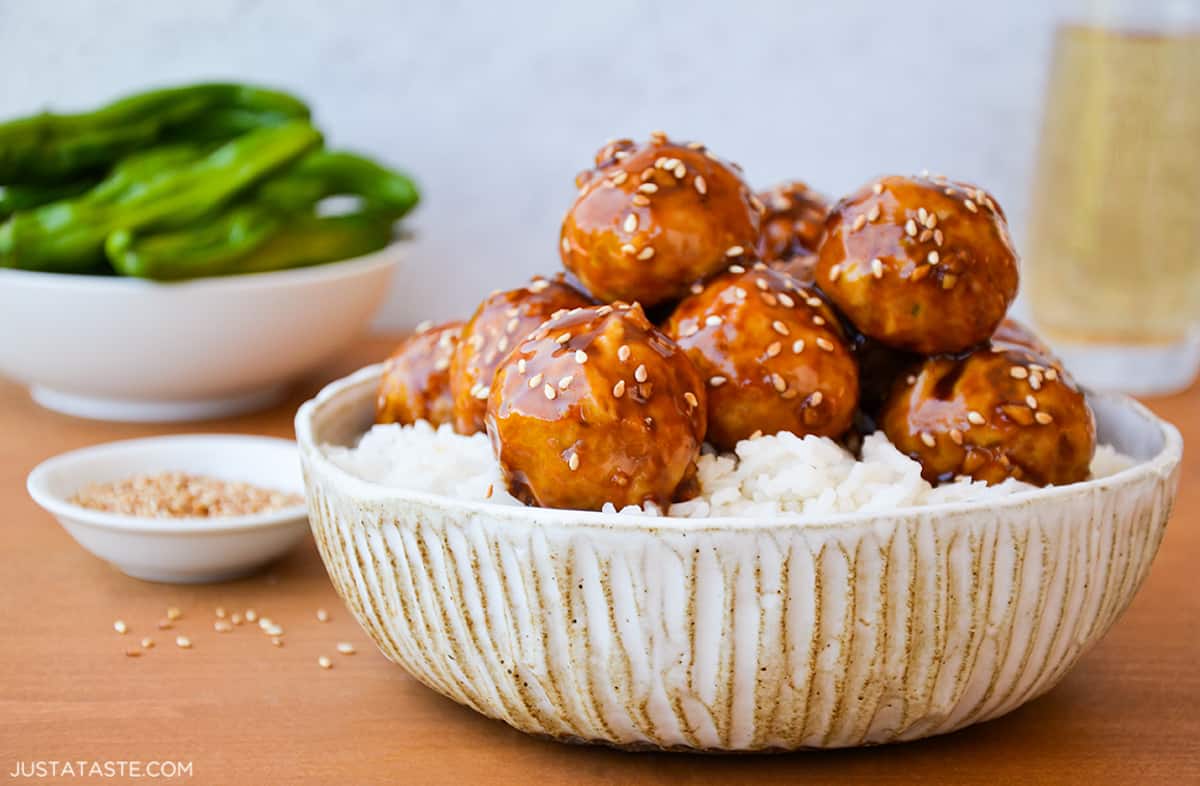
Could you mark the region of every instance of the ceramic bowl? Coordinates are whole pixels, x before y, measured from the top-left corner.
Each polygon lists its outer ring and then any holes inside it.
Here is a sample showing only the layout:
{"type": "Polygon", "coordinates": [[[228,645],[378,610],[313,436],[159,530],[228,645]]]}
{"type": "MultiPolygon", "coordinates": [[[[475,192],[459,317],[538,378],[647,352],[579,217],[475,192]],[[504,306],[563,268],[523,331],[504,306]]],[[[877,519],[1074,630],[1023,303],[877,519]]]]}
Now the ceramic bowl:
{"type": "Polygon", "coordinates": [[[333,583],[360,624],[386,654],[429,688],[530,734],[624,746],[720,751],[790,750],[897,742],[943,733],[1005,714],[1052,688],[1119,617],[1148,573],[1175,497],[1182,446],[1179,432],[1127,398],[1094,396],[1101,440],[1137,459],[1136,465],[1110,477],[978,503],[956,503],[875,513],[777,519],[666,519],[473,503],[375,485],[353,477],[325,458],[321,444],[351,444],[370,425],[378,366],[333,383],[298,411],[297,427],[313,532],[333,583]]]}
{"type": "Polygon", "coordinates": [[[240,516],[205,518],[144,518],[85,509],[68,500],[85,485],[120,480],[139,474],[175,470],[245,482],[280,491],[301,493],[302,481],[295,443],[289,440],[241,435],[181,435],[114,442],[68,452],[43,462],[28,476],[27,489],[36,502],[52,514],[83,548],[135,578],[168,583],[194,583],[218,581],[244,576],[287,552],[306,534],[308,527],[303,503],[276,511],[240,516]]]}
{"type": "Polygon", "coordinates": [[[46,407],[74,415],[105,420],[176,421],[218,417],[267,406],[281,396],[290,381],[324,361],[364,329],[384,297],[402,245],[397,244],[379,252],[352,260],[284,271],[166,283],[118,277],[78,276],[0,269],[0,335],[15,337],[0,343],[0,373],[29,384],[33,398],[46,407]]]}

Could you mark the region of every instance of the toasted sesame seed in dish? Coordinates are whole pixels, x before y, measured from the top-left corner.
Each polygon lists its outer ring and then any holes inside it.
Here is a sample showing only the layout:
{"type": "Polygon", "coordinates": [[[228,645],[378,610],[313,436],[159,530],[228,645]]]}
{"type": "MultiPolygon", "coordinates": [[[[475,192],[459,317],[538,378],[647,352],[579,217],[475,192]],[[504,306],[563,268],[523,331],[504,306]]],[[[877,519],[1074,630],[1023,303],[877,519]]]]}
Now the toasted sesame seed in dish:
{"type": "MultiPolygon", "coordinates": [[[[26,485],[33,500],[55,516],[82,547],[134,577],[155,581],[188,583],[214,581],[248,574],[291,549],[307,532],[307,512],[302,495],[303,485],[294,441],[264,437],[209,434],[160,437],[115,442],[71,451],[43,462],[31,472],[26,485]]],[[[159,626],[170,630],[179,611],[173,610],[159,626]]]]}

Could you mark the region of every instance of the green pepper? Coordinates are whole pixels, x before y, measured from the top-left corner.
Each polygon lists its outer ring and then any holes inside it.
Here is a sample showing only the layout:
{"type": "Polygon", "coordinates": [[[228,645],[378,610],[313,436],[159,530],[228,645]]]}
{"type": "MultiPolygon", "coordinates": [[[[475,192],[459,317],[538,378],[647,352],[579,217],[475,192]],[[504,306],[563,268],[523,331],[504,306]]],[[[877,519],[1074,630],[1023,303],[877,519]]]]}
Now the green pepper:
{"type": "MultiPolygon", "coordinates": [[[[176,140],[188,140],[188,127],[195,125],[200,139],[210,139],[220,120],[204,120],[210,113],[237,112],[238,122],[231,123],[231,136],[247,130],[247,119],[256,115],[264,126],[277,125],[279,119],[308,119],[310,110],[299,99],[281,92],[239,84],[213,83],[157,90],[126,97],[93,112],[76,114],[44,113],[0,124],[0,183],[56,183],[74,179],[83,174],[97,172],[130,153],[157,143],[170,134],[176,140]]],[[[218,136],[217,142],[230,137],[218,136]]]]}
{"type": "Polygon", "coordinates": [[[370,211],[331,216],[304,215],[288,219],[271,207],[261,204],[251,204],[232,209],[219,220],[201,228],[137,238],[129,231],[117,231],[108,238],[106,253],[119,274],[166,281],[212,276],[262,272],[313,265],[360,256],[385,247],[391,241],[393,218],[370,211]]]}
{"type": "Polygon", "coordinates": [[[350,152],[319,150],[310,153],[287,170],[267,180],[258,187],[255,199],[287,209],[306,208],[328,197],[339,195],[353,195],[358,197],[363,207],[378,213],[387,213],[398,219],[412,210],[420,199],[415,184],[404,174],[384,167],[371,160],[350,152]]]}
{"type": "Polygon", "coordinates": [[[77,196],[91,189],[96,185],[95,181],[84,180],[55,185],[20,185],[0,186],[0,220],[6,218],[15,212],[32,209],[43,205],[77,196]]]}
{"type": "Polygon", "coordinates": [[[163,280],[238,273],[262,264],[262,259],[270,259],[270,269],[312,264],[376,250],[390,241],[393,222],[413,208],[419,198],[415,185],[406,176],[351,153],[319,150],[310,153],[291,166],[264,181],[239,201],[215,217],[201,220],[171,232],[156,230],[145,232],[119,231],[109,236],[105,249],[111,265],[122,274],[163,280]],[[357,196],[361,206],[356,218],[313,224],[313,211],[321,200],[335,195],[357,196]],[[335,246],[342,256],[329,256],[316,250],[331,238],[341,243],[362,242],[349,247],[335,246]],[[315,244],[313,252],[305,252],[303,244],[285,241],[298,235],[315,244]],[[289,249],[297,256],[292,265],[282,258],[289,249]]]}
{"type": "Polygon", "coordinates": [[[147,171],[145,180],[130,179],[123,189],[116,188],[102,200],[91,194],[14,215],[0,227],[0,266],[51,272],[83,272],[93,270],[102,257],[105,240],[112,232],[178,226],[212,215],[220,207],[264,177],[292,163],[321,142],[320,134],[305,122],[294,122],[251,132],[221,146],[201,158],[169,168],[147,171]]]}

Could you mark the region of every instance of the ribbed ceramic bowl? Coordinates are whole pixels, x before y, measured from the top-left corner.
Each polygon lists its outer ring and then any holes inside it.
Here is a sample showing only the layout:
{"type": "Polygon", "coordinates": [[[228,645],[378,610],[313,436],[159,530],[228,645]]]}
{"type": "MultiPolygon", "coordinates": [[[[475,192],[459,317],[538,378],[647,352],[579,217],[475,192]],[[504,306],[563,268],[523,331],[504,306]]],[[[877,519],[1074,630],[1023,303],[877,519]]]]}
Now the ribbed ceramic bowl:
{"type": "Polygon", "coordinates": [[[298,412],[297,423],[313,530],[332,582],[358,620],[388,657],[441,694],[526,732],[624,746],[733,751],[837,747],[918,739],[1003,715],[1053,687],[1125,609],[1149,570],[1174,500],[1182,445],[1179,432],[1127,398],[1094,397],[1101,439],[1139,460],[1137,465],[1111,477],[982,503],[948,504],[892,512],[764,521],[749,519],[659,519],[474,503],[383,487],[354,478],[326,459],[320,444],[351,444],[370,425],[378,366],[330,385],[298,412]]]}

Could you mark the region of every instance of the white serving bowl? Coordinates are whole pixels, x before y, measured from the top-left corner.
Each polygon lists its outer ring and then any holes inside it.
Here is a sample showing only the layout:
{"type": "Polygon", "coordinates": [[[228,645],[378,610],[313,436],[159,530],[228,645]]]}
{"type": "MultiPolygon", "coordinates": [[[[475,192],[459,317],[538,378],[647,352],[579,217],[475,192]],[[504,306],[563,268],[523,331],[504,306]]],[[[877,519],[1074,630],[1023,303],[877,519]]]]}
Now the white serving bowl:
{"type": "Polygon", "coordinates": [[[88,551],[136,578],[167,583],[199,583],[225,580],[245,575],[288,552],[308,530],[304,504],[275,511],[248,515],[207,518],[144,518],[86,509],[67,501],[85,485],[121,480],[134,475],[175,470],[249,483],[286,492],[301,493],[303,486],[295,442],[283,439],[240,435],[181,435],[114,442],[64,453],[39,464],[28,477],[27,488],[34,501],[55,516],[72,537],[88,551]]]}
{"type": "Polygon", "coordinates": [[[78,276],[0,269],[0,336],[0,373],[30,384],[32,396],[43,406],[77,416],[107,420],[176,421],[217,417],[266,406],[281,396],[288,382],[322,362],[351,340],[367,324],[384,298],[401,246],[397,245],[357,259],[291,270],[167,283],[116,277],[78,276]]]}
{"type": "Polygon", "coordinates": [[[1093,397],[1101,438],[1139,462],[1110,477],[983,502],[946,504],[886,512],[777,519],[666,519],[473,503],[379,486],[353,477],[326,459],[321,444],[351,444],[371,423],[377,365],[332,384],[300,409],[296,421],[313,531],[332,582],[360,623],[386,655],[434,690],[525,732],[622,746],[734,751],[840,747],[918,739],[1003,715],[1053,687],[1124,611],[1148,571],[1173,504],[1183,443],[1177,430],[1127,398],[1093,397]]]}

